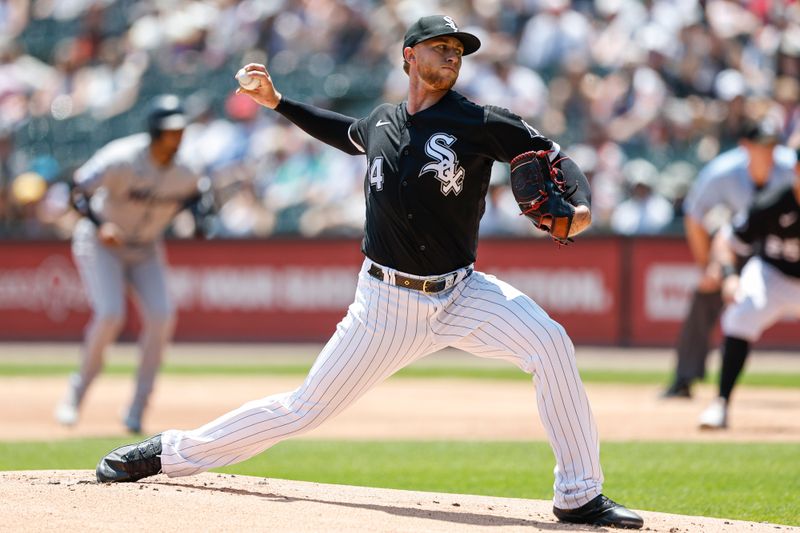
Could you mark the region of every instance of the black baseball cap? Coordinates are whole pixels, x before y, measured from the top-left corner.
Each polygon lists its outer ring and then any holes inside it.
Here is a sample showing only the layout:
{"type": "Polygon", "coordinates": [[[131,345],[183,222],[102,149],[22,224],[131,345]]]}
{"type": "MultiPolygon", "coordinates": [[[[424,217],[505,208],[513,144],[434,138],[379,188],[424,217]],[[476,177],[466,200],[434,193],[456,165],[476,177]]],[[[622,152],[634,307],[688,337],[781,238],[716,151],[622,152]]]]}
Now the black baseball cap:
{"type": "Polygon", "coordinates": [[[171,94],[165,94],[154,97],[150,104],[148,112],[148,126],[151,131],[160,131],[181,130],[185,128],[189,122],[180,99],[177,95],[171,94]]]}
{"type": "Polygon", "coordinates": [[[435,37],[446,36],[451,36],[455,37],[461,41],[464,47],[463,55],[465,56],[473,53],[479,49],[481,45],[480,41],[475,35],[465,32],[459,31],[458,27],[455,22],[451,17],[443,15],[431,15],[433,16],[422,17],[409,28],[404,36],[403,48],[412,47],[421,42],[435,37]]]}

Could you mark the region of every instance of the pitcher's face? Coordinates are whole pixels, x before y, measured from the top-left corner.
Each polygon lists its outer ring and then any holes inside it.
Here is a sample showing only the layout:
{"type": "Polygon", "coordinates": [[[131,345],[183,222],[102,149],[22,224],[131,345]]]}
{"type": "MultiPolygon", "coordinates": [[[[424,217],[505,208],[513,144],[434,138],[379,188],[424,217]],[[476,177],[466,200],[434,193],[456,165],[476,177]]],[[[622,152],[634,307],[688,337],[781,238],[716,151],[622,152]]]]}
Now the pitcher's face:
{"type": "Polygon", "coordinates": [[[460,40],[451,36],[442,36],[430,39],[417,44],[412,48],[416,62],[416,67],[419,78],[435,90],[449,90],[456,83],[461,67],[464,48],[460,40]]]}

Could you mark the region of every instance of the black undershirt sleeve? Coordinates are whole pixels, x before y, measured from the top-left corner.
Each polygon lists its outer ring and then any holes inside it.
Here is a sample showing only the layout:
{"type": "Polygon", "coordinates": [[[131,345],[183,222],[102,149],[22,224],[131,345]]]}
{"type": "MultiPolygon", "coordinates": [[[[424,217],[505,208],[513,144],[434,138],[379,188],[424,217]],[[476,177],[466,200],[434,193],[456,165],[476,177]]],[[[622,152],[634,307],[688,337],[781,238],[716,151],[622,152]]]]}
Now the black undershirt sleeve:
{"type": "Polygon", "coordinates": [[[348,135],[348,129],[356,122],[354,118],[306,104],[294,101],[283,96],[275,110],[313,137],[351,155],[360,155],[361,151],[353,144],[348,135]]]}

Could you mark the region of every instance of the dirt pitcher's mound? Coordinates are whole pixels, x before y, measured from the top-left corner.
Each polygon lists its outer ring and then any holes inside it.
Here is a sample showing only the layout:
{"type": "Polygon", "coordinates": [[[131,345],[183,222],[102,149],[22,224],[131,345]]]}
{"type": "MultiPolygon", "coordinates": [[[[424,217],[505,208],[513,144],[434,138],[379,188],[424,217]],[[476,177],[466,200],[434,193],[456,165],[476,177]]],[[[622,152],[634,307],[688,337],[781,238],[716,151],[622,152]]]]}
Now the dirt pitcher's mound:
{"type": "MultiPolygon", "coordinates": [[[[600,528],[570,526],[556,522],[546,501],[368,488],[207,473],[189,478],[170,479],[159,475],[136,483],[99,485],[90,471],[18,471],[0,473],[3,497],[0,501],[0,524],[9,531],[73,532],[98,531],[156,531],[191,532],[197,531],[344,532],[402,532],[417,531],[436,532],[505,531],[522,532],[560,530],[598,531],[600,528]]],[[[671,533],[744,531],[751,532],[800,531],[789,526],[643,512],[646,530],[671,533]]]]}

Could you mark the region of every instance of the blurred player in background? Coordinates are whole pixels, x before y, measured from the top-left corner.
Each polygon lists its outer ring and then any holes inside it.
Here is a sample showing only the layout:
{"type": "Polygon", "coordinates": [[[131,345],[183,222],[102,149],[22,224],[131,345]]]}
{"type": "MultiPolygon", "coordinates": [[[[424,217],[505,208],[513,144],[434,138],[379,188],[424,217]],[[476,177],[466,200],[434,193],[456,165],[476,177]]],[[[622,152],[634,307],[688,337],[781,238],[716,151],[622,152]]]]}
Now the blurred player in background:
{"type": "Polygon", "coordinates": [[[700,417],[700,427],[704,429],[721,429],[727,427],[728,409],[732,390],[743,368],[753,342],[757,341],[765,330],[787,315],[800,319],[800,165],[797,165],[797,174],[793,183],[775,189],[758,197],[747,215],[737,217],[732,228],[721,230],[714,240],[713,251],[723,273],[722,296],[729,304],[723,315],[722,326],[724,337],[722,352],[723,357],[718,396],[700,417]],[[747,257],[756,252],[747,262],[739,275],[735,267],[737,257],[747,257]]]}
{"type": "Polygon", "coordinates": [[[691,396],[691,384],[704,378],[712,334],[722,311],[721,282],[720,266],[711,256],[710,251],[713,234],[733,216],[746,211],[756,194],[781,187],[793,181],[795,154],[790,148],[780,145],[781,131],[779,122],[771,117],[766,117],[759,121],[747,121],[739,135],[739,146],[716,157],[702,169],[686,197],[684,222],[687,241],[694,259],[702,272],[700,280],[691,300],[689,311],[683,323],[676,351],[677,363],[673,382],[663,394],[666,398],[691,396]]]}
{"type": "Polygon", "coordinates": [[[75,173],[73,194],[75,207],[84,215],[75,228],[72,247],[73,256],[82,278],[93,313],[86,330],[79,371],[71,376],[67,394],[54,413],[59,423],[70,426],[77,423],[80,405],[91,383],[102,369],[105,348],[116,339],[125,323],[126,287],[132,287],[141,316],[140,359],[134,396],[122,420],[130,432],[140,432],[142,419],[162,358],[163,350],[173,331],[174,310],[166,288],[166,268],[162,239],[165,231],[177,213],[190,206],[199,215],[204,202],[201,190],[205,180],[176,158],[187,121],[179,98],[174,95],[161,95],[152,101],[147,120],[148,132],[133,135],[113,141],[101,149],[75,173]]]}

